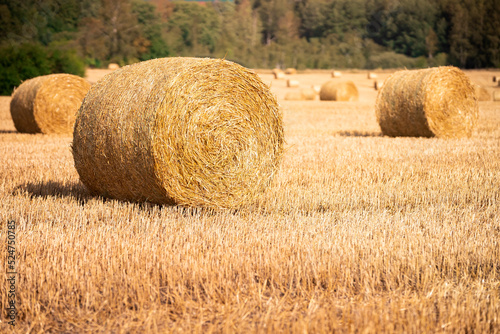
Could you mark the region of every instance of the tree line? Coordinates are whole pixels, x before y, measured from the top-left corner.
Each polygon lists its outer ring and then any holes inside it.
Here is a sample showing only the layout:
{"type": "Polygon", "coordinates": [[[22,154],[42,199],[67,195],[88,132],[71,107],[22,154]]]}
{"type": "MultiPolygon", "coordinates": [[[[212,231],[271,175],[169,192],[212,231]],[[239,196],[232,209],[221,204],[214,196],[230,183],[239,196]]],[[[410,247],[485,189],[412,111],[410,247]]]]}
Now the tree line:
{"type": "Polygon", "coordinates": [[[390,68],[401,67],[414,68],[450,64],[465,68],[500,67],[500,9],[495,0],[244,0],[226,1],[218,0],[205,2],[157,0],[26,0],[22,1],[0,0],[0,76],[14,77],[12,83],[39,73],[59,71],[81,74],[85,66],[102,67],[113,61],[122,65],[158,57],[177,56],[224,57],[248,67],[261,68],[283,67],[308,68],[390,68]]]}

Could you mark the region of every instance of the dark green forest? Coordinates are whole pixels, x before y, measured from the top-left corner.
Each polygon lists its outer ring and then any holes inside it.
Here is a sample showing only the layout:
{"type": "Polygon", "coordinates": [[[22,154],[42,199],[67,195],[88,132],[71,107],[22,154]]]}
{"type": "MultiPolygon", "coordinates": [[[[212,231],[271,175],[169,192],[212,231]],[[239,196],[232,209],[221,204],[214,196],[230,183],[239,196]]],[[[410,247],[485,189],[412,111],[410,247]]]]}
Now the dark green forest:
{"type": "Polygon", "coordinates": [[[449,64],[465,68],[500,67],[500,7],[496,0],[249,0],[197,2],[193,1],[142,0],[0,0],[0,91],[4,93],[26,78],[56,72],[83,74],[85,66],[103,67],[112,62],[122,65],[158,57],[175,56],[223,57],[251,68],[295,67],[299,69],[312,68],[416,68],[449,64]]]}

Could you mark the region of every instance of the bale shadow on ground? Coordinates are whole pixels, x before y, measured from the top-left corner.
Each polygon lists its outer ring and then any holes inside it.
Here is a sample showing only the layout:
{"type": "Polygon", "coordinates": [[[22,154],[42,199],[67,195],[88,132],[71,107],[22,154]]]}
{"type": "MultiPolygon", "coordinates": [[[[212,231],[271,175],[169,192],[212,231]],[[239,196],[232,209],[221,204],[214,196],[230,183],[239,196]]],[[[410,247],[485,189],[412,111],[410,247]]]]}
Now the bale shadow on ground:
{"type": "Polygon", "coordinates": [[[43,181],[41,182],[30,182],[20,185],[13,190],[14,195],[26,192],[32,197],[59,197],[57,198],[67,197],[72,198],[82,205],[86,203],[90,199],[95,198],[99,198],[105,201],[105,198],[92,196],[82,183],[65,183],[53,181],[43,181]]]}
{"type": "Polygon", "coordinates": [[[372,132],[362,131],[353,130],[349,131],[339,131],[334,134],[338,136],[349,137],[383,137],[383,134],[380,132],[372,132]]]}
{"type": "Polygon", "coordinates": [[[0,130],[0,134],[7,134],[18,133],[16,130],[0,130]]]}

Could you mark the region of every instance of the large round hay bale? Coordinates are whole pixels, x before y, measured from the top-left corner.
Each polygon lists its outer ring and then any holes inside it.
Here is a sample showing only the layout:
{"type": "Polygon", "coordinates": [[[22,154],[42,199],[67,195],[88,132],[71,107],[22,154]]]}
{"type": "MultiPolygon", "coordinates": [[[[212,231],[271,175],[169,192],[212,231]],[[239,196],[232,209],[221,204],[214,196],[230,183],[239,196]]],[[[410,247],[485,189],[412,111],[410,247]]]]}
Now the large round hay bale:
{"type": "Polygon", "coordinates": [[[89,82],[82,78],[71,74],[52,74],[50,75],[40,76],[23,82],[13,93],[10,108],[12,118],[17,131],[24,133],[54,133],[63,134],[72,132],[77,111],[91,86],[89,82]]]}
{"type": "Polygon", "coordinates": [[[290,79],[288,79],[287,82],[287,87],[293,87],[291,88],[298,87],[299,87],[299,81],[290,79]]]}
{"type": "Polygon", "coordinates": [[[72,146],[75,165],[81,180],[92,193],[113,198],[138,202],[147,201],[160,204],[175,204],[216,208],[235,208],[252,202],[268,187],[279,166],[282,156],[284,139],[281,112],[276,99],[269,89],[254,72],[234,63],[224,60],[193,58],[160,58],[127,66],[108,74],[94,85],[87,95],[77,115],[72,146]]]}
{"type": "Polygon", "coordinates": [[[297,70],[294,68],[289,68],[285,69],[285,74],[291,75],[296,74],[297,74],[297,70]]]}
{"type": "Polygon", "coordinates": [[[475,85],[476,96],[477,96],[478,101],[491,101],[491,96],[488,91],[485,87],[479,85],[475,85]]]}
{"type": "Polygon", "coordinates": [[[331,77],[334,78],[338,78],[342,76],[342,73],[338,71],[332,71],[331,73],[331,77]]]}
{"type": "Polygon", "coordinates": [[[328,81],[322,85],[319,95],[321,100],[328,101],[358,101],[359,95],[357,88],[352,81],[336,82],[338,81],[328,81]]]}
{"type": "Polygon", "coordinates": [[[304,100],[315,100],[317,95],[318,95],[316,91],[312,88],[305,88],[301,89],[301,95],[302,95],[304,100]]]}
{"type": "Polygon", "coordinates": [[[384,135],[394,136],[434,137],[451,138],[470,137],[478,119],[478,104],[474,86],[463,72],[457,68],[449,66],[419,70],[405,70],[396,72],[386,79],[382,88],[378,94],[376,104],[376,116],[384,135]]]}

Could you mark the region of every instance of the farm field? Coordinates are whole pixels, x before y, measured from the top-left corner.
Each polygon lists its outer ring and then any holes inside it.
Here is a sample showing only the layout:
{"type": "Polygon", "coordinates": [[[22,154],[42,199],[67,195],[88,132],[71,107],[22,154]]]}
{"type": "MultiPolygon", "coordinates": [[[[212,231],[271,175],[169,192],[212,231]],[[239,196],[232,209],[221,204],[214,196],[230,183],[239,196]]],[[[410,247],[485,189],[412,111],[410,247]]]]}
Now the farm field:
{"type": "MultiPolygon", "coordinates": [[[[264,82],[269,83],[283,108],[286,148],[283,164],[272,185],[256,204],[235,212],[130,203],[90,196],[78,179],[70,149],[71,136],[18,134],[8,113],[10,97],[0,97],[0,249],[2,261],[7,253],[7,221],[16,221],[17,319],[14,329],[6,322],[7,289],[6,276],[0,284],[0,332],[133,333],[178,332],[297,332],[304,333],[359,332],[368,333],[391,332],[500,333],[500,102],[480,102],[479,125],[470,139],[450,140],[419,138],[389,138],[382,135],[373,112],[377,93],[364,71],[345,72],[339,80],[353,80],[360,91],[360,102],[284,101],[285,93],[330,81],[330,71],[307,71],[287,77],[300,81],[300,88],[286,88],[286,80],[274,80],[270,71],[258,71],[264,82]]],[[[465,71],[469,77],[492,93],[495,88],[490,71],[465,71]]],[[[87,79],[93,83],[110,71],[89,70],[87,79]]],[[[383,81],[391,72],[380,71],[378,81],[383,81]]]]}

